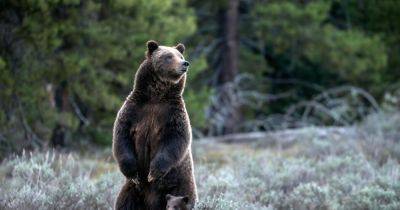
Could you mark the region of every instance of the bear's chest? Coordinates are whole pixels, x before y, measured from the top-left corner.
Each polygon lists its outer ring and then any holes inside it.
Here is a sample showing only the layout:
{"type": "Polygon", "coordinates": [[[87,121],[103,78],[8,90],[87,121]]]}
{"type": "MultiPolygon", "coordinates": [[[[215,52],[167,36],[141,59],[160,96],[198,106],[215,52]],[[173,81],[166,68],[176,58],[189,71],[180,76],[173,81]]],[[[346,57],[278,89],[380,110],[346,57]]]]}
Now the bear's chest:
{"type": "Polygon", "coordinates": [[[144,106],[138,110],[138,116],[137,120],[135,124],[131,130],[132,140],[134,141],[136,153],[139,162],[145,165],[152,159],[157,150],[161,140],[163,131],[165,127],[168,114],[167,106],[162,104],[149,104],[144,106]]]}

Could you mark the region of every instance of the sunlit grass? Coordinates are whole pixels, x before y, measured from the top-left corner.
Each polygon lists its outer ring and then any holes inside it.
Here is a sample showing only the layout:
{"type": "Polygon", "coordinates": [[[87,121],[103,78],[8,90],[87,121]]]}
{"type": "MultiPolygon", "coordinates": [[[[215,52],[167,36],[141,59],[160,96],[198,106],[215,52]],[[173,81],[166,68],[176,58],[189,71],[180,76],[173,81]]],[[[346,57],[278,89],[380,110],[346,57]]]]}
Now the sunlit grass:
{"type": "MultiPolygon", "coordinates": [[[[288,131],[283,135],[276,133],[273,138],[247,144],[224,144],[212,142],[194,142],[193,149],[195,164],[195,172],[199,196],[198,209],[400,209],[400,171],[399,158],[400,116],[396,114],[383,117],[372,117],[359,126],[344,128],[318,128],[314,127],[288,131]]],[[[0,209],[111,209],[117,194],[123,182],[123,177],[119,172],[109,153],[98,155],[89,153],[82,156],[49,151],[44,153],[25,154],[8,158],[0,165],[0,209]]]]}

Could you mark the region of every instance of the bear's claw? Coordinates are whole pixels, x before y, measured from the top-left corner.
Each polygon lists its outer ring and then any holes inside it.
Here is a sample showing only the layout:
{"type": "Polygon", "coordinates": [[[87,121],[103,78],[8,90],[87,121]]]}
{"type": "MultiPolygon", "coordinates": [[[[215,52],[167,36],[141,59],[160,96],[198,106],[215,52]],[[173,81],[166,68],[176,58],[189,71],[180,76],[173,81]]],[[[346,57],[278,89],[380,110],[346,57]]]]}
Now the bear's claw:
{"type": "Polygon", "coordinates": [[[133,178],[135,179],[130,179],[131,182],[137,185],[141,184],[140,183],[137,178],[133,178]]]}
{"type": "Polygon", "coordinates": [[[137,185],[141,184],[140,183],[138,175],[135,176],[137,177],[129,179],[129,181],[137,185]]]}
{"type": "Polygon", "coordinates": [[[154,178],[150,173],[147,178],[148,180],[148,182],[150,182],[154,181],[154,178]]]}

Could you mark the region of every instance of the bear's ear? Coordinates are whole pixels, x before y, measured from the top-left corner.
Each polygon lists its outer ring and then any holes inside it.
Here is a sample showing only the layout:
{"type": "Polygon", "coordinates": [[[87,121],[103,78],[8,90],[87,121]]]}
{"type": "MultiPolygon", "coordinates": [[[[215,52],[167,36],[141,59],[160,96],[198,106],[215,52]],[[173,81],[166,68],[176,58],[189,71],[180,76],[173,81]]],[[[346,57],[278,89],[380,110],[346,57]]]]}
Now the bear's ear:
{"type": "Polygon", "coordinates": [[[159,46],[157,42],[153,40],[149,40],[147,43],[147,49],[148,47],[147,54],[149,57],[158,47],[159,46]]]}
{"type": "Polygon", "coordinates": [[[185,46],[181,43],[180,43],[174,47],[179,51],[179,52],[183,54],[185,50],[185,46]]]}
{"type": "Polygon", "coordinates": [[[181,199],[186,203],[184,204],[188,204],[189,200],[190,199],[186,196],[185,196],[181,199]]]}
{"type": "Polygon", "coordinates": [[[171,199],[172,196],[169,194],[167,194],[166,197],[167,201],[171,199]]]}

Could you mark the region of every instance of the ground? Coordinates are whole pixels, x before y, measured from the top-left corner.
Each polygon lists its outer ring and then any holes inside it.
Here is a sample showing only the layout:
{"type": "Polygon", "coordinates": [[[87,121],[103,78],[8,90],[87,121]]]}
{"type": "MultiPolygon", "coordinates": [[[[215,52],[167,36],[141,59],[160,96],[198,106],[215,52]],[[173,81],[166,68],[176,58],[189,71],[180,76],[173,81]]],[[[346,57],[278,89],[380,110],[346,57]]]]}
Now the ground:
{"type": "MultiPolygon", "coordinates": [[[[343,209],[400,209],[400,137],[400,115],[394,115],[389,118],[372,117],[360,126],[341,128],[325,128],[313,127],[269,133],[265,138],[245,143],[217,143],[211,139],[195,141],[193,145],[195,164],[195,173],[198,185],[199,199],[197,209],[343,209]],[[381,120],[378,125],[377,120],[381,120]]],[[[53,151],[27,154],[5,160],[0,167],[0,209],[111,209],[117,193],[121,186],[123,178],[110,156],[110,149],[92,155],[62,154],[53,151]]]]}

